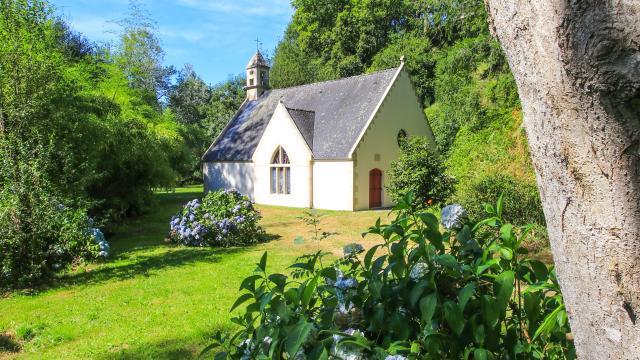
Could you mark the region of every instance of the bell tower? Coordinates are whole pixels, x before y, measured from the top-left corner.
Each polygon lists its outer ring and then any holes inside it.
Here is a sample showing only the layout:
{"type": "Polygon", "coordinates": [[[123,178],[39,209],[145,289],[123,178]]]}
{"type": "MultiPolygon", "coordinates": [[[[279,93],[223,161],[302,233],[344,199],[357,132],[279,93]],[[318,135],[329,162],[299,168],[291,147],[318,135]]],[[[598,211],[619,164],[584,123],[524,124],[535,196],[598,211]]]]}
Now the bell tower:
{"type": "Polygon", "coordinates": [[[247,72],[246,76],[247,82],[245,88],[247,92],[247,100],[257,100],[269,87],[269,67],[267,62],[259,50],[257,50],[247,65],[246,70],[247,72]]]}

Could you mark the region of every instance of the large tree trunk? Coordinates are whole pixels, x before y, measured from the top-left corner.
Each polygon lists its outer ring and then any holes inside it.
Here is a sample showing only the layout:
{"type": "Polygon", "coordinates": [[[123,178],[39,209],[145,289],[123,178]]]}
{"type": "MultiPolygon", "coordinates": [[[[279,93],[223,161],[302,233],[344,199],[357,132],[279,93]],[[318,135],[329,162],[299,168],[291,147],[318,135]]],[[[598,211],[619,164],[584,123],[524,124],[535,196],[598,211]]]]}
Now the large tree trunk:
{"type": "Polygon", "coordinates": [[[640,0],[485,0],[493,33],[503,46],[518,86],[530,148],[541,194],[557,271],[565,300],[579,358],[584,359],[640,359],[640,10],[640,0]]]}

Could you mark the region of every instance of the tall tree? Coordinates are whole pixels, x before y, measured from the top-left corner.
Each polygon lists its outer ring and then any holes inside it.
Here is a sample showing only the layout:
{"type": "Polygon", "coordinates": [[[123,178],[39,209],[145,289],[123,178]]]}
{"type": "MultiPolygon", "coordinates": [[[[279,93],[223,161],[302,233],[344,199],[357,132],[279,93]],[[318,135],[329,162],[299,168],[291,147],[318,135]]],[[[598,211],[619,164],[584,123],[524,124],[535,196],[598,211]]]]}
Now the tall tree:
{"type": "Polygon", "coordinates": [[[163,63],[165,54],[157,34],[157,25],[143,6],[136,1],[131,0],[129,16],[117,22],[121,27],[117,49],[117,63],[127,76],[132,87],[146,94],[150,103],[156,102],[168,95],[171,85],[171,77],[175,72],[174,67],[165,67],[163,63]]]}
{"type": "Polygon", "coordinates": [[[565,300],[579,358],[584,359],[636,359],[640,350],[640,217],[640,2],[628,0],[601,1],[591,0],[578,1],[556,0],[487,0],[486,4],[494,32],[504,48],[517,83],[523,107],[525,123],[560,283],[565,300]]]}
{"type": "Polygon", "coordinates": [[[218,136],[222,130],[231,119],[247,96],[244,88],[246,80],[244,76],[238,75],[232,77],[227,81],[219,84],[212,87],[211,92],[211,97],[208,105],[206,109],[206,117],[204,120],[204,124],[208,129],[210,135],[213,139],[218,136]]]}
{"type": "Polygon", "coordinates": [[[211,92],[208,85],[197,75],[192,65],[186,64],[178,73],[176,84],[172,89],[169,96],[169,106],[174,112],[179,121],[185,124],[193,124],[200,123],[206,116],[206,107],[211,96],[211,92]]]}

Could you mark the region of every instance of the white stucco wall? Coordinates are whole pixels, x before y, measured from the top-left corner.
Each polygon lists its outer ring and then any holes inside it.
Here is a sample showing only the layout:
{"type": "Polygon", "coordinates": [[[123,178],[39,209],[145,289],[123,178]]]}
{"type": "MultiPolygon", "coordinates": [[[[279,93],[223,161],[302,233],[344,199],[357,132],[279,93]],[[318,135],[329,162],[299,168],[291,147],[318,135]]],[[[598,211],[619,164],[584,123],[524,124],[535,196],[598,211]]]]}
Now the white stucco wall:
{"type": "Polygon", "coordinates": [[[314,208],[331,210],[345,210],[352,211],[354,206],[353,199],[353,161],[316,161],[313,165],[313,204],[314,208]]]}
{"type": "Polygon", "coordinates": [[[402,70],[375,117],[359,143],[353,152],[354,168],[354,210],[369,209],[369,171],[375,168],[382,170],[382,207],[392,206],[393,202],[384,188],[388,182],[388,173],[391,161],[397,159],[400,150],[397,141],[397,134],[403,128],[409,136],[429,136],[435,145],[433,135],[425,118],[422,108],[406,71],[402,70]]]}
{"type": "Polygon", "coordinates": [[[203,164],[204,182],[205,191],[226,190],[234,189],[254,200],[254,168],[252,162],[206,162],[203,164]]]}
{"type": "Polygon", "coordinates": [[[311,172],[312,154],[307,144],[283,104],[279,104],[276,109],[257,147],[253,157],[255,172],[254,194],[256,203],[263,204],[294,207],[311,207],[311,172]],[[270,194],[270,165],[274,152],[281,145],[288,155],[290,160],[291,178],[291,194],[270,194]]]}

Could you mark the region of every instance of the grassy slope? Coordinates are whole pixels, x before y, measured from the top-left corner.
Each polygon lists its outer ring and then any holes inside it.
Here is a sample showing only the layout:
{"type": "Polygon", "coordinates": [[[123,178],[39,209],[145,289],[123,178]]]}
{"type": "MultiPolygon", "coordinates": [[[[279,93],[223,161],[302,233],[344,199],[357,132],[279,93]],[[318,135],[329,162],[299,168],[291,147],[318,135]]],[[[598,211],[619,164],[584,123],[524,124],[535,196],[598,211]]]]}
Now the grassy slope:
{"type": "MultiPolygon", "coordinates": [[[[228,310],[238,294],[238,287],[242,279],[253,271],[263,251],[269,250],[269,268],[273,271],[283,271],[299,254],[316,250],[316,244],[293,245],[293,239],[298,235],[306,235],[307,230],[297,217],[303,214],[301,210],[273,207],[261,207],[264,217],[263,224],[269,233],[281,237],[272,242],[245,249],[198,249],[166,246],[162,240],[166,233],[168,220],[187,200],[200,195],[200,188],[183,188],[172,194],[157,194],[158,202],[151,214],[120,226],[116,235],[110,238],[114,254],[108,262],[77,270],[59,278],[51,288],[33,295],[16,295],[0,300],[0,331],[21,339],[23,350],[18,353],[0,353],[1,358],[86,359],[193,358],[208,342],[207,338],[214,330],[228,328],[230,324],[228,310]]],[[[379,217],[386,217],[387,212],[326,212],[323,229],[341,233],[324,243],[323,248],[338,253],[344,244],[360,240],[360,234],[379,217]]]]}

